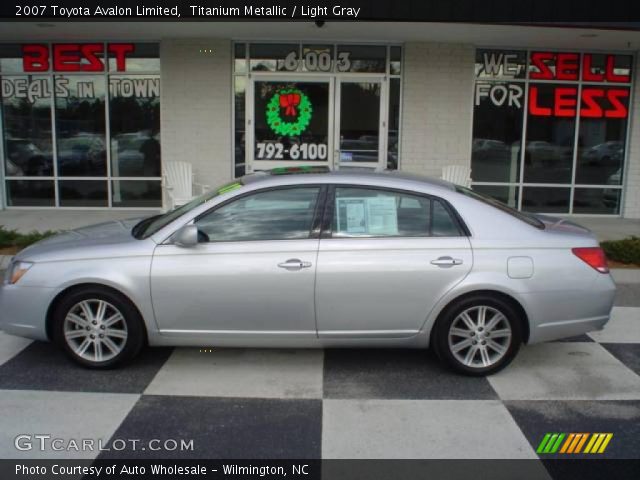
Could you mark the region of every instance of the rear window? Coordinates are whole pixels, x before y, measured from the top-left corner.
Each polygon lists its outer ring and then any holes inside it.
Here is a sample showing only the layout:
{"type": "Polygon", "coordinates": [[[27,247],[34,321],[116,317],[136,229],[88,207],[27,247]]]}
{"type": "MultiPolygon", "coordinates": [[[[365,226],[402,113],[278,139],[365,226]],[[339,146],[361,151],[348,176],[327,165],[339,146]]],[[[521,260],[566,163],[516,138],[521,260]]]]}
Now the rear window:
{"type": "Polygon", "coordinates": [[[538,229],[544,229],[545,227],[544,223],[531,214],[519,211],[489,196],[475,192],[468,188],[456,185],[455,188],[457,192],[491,206],[511,215],[512,216],[538,229]]]}

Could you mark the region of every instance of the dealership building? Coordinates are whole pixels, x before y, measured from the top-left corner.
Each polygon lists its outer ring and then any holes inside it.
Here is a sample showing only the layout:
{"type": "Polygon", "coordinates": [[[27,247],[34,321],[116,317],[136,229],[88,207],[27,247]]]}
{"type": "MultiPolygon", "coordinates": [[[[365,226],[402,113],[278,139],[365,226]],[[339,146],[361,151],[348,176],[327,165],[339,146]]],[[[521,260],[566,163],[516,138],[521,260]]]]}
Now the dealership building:
{"type": "Polygon", "coordinates": [[[525,211],[566,215],[604,215],[640,219],[640,98],[637,85],[640,30],[472,24],[365,22],[328,22],[322,25],[312,22],[0,23],[0,160],[0,205],[4,209],[158,209],[167,206],[167,166],[180,161],[191,165],[195,183],[214,186],[251,172],[285,166],[319,165],[335,169],[394,169],[440,177],[444,166],[457,165],[469,167],[472,188],[525,211]]]}

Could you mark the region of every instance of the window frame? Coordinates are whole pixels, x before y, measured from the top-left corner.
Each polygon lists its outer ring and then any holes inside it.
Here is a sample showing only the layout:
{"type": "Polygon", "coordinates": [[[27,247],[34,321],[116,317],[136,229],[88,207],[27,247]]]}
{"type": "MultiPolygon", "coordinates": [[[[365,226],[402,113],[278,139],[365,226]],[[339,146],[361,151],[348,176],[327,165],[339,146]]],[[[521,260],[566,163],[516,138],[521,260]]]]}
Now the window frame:
{"type": "Polygon", "coordinates": [[[470,231],[456,210],[449,201],[436,195],[399,188],[375,185],[344,183],[346,184],[332,184],[328,185],[326,201],[322,223],[321,239],[346,240],[393,239],[435,239],[467,237],[471,236],[470,231]],[[335,210],[335,196],[337,188],[353,188],[367,190],[379,190],[398,194],[422,197],[430,200],[430,205],[429,236],[411,236],[403,235],[391,236],[379,235],[347,237],[333,237],[333,218],[335,210]],[[432,236],[433,212],[433,202],[438,200],[450,216],[459,233],[457,236],[432,236]]]}
{"type": "Polygon", "coordinates": [[[320,238],[321,228],[321,223],[326,205],[327,193],[327,185],[319,183],[311,183],[309,184],[293,184],[272,186],[248,191],[233,197],[218,204],[193,218],[189,223],[197,226],[197,222],[206,216],[213,213],[219,209],[250,196],[271,191],[304,188],[317,188],[319,189],[313,211],[313,215],[310,228],[306,238],[284,239],[265,239],[231,240],[220,240],[198,243],[199,245],[241,243],[252,242],[268,242],[299,241],[320,238]]]}

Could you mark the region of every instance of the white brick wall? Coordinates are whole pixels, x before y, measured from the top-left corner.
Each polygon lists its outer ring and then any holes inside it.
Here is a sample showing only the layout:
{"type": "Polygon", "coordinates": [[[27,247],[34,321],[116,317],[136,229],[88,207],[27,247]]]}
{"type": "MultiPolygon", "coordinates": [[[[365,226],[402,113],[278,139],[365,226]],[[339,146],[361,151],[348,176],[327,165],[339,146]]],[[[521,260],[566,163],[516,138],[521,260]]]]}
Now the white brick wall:
{"type": "Polygon", "coordinates": [[[187,161],[192,163],[197,182],[215,186],[231,179],[231,61],[230,54],[231,44],[229,40],[199,39],[162,40],[160,49],[161,65],[161,144],[163,161],[187,161]],[[214,53],[201,53],[199,49],[212,49],[214,53]]]}
{"type": "Polygon", "coordinates": [[[625,192],[623,210],[623,216],[627,218],[640,218],[640,66],[636,61],[636,69],[634,73],[634,81],[633,104],[631,107],[631,121],[628,128],[631,128],[626,171],[626,178],[624,182],[626,188],[625,192]]]}
{"type": "Polygon", "coordinates": [[[456,164],[470,166],[471,152],[472,103],[474,56],[474,47],[469,45],[433,43],[407,43],[405,47],[402,140],[401,170],[439,177],[443,165],[456,164]]]}

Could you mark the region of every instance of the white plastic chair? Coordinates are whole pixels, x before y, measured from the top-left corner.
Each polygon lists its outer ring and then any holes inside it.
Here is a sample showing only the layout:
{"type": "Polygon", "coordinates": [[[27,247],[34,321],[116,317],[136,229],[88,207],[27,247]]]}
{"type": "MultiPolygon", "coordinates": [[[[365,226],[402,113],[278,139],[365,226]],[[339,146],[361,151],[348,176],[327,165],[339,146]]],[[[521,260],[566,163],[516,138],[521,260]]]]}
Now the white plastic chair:
{"type": "Polygon", "coordinates": [[[442,168],[442,179],[458,185],[466,187],[470,187],[472,180],[470,176],[471,174],[471,170],[469,167],[460,165],[449,165],[442,168]]]}
{"type": "Polygon", "coordinates": [[[168,197],[167,208],[170,209],[186,204],[198,195],[203,193],[210,187],[207,185],[199,184],[194,181],[194,176],[191,163],[175,161],[173,162],[166,162],[164,166],[164,189],[168,197]]]}

